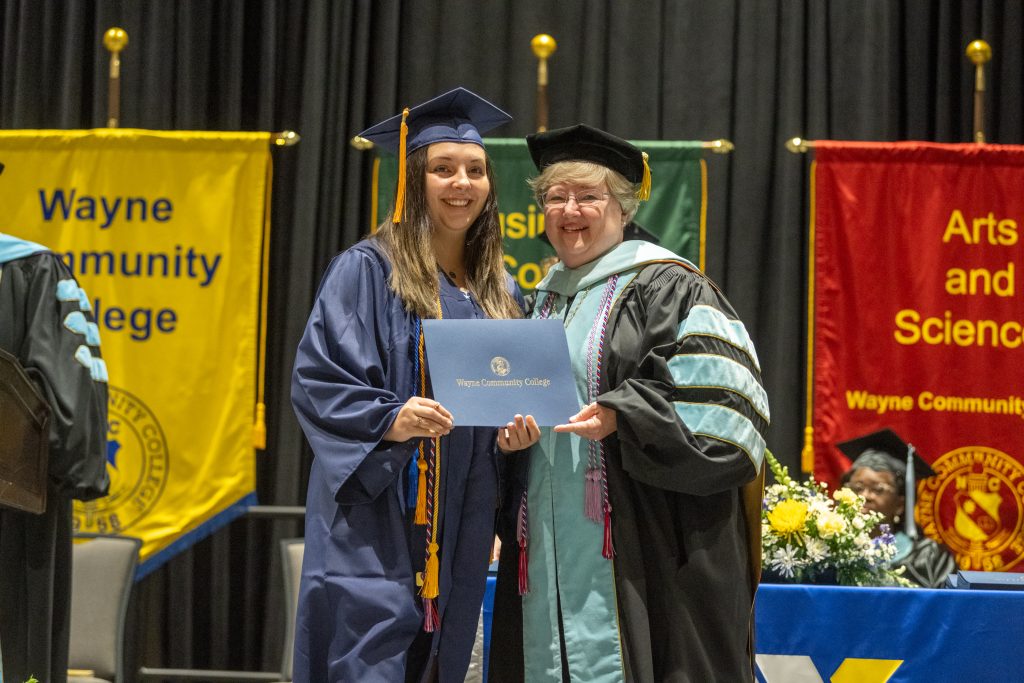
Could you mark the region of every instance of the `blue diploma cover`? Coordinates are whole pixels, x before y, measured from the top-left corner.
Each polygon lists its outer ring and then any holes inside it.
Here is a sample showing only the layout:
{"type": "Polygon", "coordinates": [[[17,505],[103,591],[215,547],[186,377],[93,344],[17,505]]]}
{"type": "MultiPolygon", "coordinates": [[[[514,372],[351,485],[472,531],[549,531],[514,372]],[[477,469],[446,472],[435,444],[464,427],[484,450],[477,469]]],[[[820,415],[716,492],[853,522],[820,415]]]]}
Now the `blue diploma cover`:
{"type": "Polygon", "coordinates": [[[433,395],[452,415],[457,426],[505,426],[517,414],[532,415],[540,427],[566,423],[579,409],[562,320],[427,320],[423,321],[427,360],[433,395]]]}

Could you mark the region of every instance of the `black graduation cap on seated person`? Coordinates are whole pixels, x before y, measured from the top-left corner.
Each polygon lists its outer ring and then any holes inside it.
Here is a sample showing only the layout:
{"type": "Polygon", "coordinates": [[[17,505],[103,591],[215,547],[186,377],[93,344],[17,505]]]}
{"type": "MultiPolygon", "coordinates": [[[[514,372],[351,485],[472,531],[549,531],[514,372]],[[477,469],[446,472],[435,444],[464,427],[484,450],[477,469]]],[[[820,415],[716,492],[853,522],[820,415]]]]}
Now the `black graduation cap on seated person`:
{"type": "Polygon", "coordinates": [[[906,485],[905,495],[905,531],[912,538],[917,536],[913,512],[916,501],[916,481],[937,475],[935,471],[920,455],[912,444],[906,442],[891,429],[887,428],[836,444],[838,448],[854,462],[854,466],[860,466],[876,469],[882,468],[904,473],[906,485]]]}
{"type": "Polygon", "coordinates": [[[400,222],[404,207],[405,165],[407,156],[419,148],[438,142],[474,143],[483,147],[481,134],[512,120],[511,116],[483,98],[464,88],[458,87],[452,90],[412,107],[365,130],[358,134],[396,155],[399,162],[396,198],[393,221],[400,222]]]}
{"type": "Polygon", "coordinates": [[[650,199],[651,173],[647,161],[648,155],[624,139],[585,124],[578,124],[573,126],[555,129],[528,135],[526,139],[532,159],[540,172],[552,164],[564,161],[587,161],[608,167],[624,176],[629,182],[641,184],[636,196],[643,200],[650,199]]]}
{"type": "MultiPolygon", "coordinates": [[[[635,221],[630,221],[624,228],[624,233],[623,237],[624,241],[631,240],[640,240],[649,242],[655,244],[660,244],[659,238],[635,221]]],[[[550,245],[550,240],[546,231],[541,233],[539,238],[550,245]]]]}

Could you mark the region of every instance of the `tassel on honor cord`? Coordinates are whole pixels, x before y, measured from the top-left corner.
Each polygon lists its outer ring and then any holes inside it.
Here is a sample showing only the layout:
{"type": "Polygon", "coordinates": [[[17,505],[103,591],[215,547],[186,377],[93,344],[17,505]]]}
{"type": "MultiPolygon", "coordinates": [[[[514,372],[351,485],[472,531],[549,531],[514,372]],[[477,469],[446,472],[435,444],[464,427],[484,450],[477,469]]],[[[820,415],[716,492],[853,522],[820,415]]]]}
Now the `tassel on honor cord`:
{"type": "MultiPolygon", "coordinates": [[[[421,439],[418,447],[417,472],[417,491],[414,523],[418,525],[427,525],[426,503],[427,495],[427,473],[428,467],[427,440],[421,439]]],[[[421,395],[426,396],[425,388],[426,384],[424,353],[424,337],[421,330],[418,336],[418,350],[417,365],[419,369],[419,386],[421,390],[421,395]]]]}
{"type": "MultiPolygon", "coordinates": [[[[424,616],[424,632],[434,632],[439,626],[439,616],[437,604],[439,593],[439,548],[438,537],[439,515],[441,502],[439,492],[440,485],[441,451],[440,442],[441,436],[431,440],[432,446],[426,474],[426,487],[428,494],[425,501],[425,516],[427,520],[426,534],[427,538],[426,558],[420,593],[423,602],[424,616]]],[[[427,397],[427,385],[425,371],[421,360],[422,396],[427,397]]],[[[437,320],[443,318],[439,297],[436,303],[437,320]]],[[[421,330],[420,348],[423,349],[423,338],[421,330]]]]}
{"type": "Polygon", "coordinates": [[[528,560],[528,545],[529,535],[527,505],[527,493],[524,489],[520,503],[517,516],[518,569],[518,594],[522,596],[529,592],[528,560]]]}

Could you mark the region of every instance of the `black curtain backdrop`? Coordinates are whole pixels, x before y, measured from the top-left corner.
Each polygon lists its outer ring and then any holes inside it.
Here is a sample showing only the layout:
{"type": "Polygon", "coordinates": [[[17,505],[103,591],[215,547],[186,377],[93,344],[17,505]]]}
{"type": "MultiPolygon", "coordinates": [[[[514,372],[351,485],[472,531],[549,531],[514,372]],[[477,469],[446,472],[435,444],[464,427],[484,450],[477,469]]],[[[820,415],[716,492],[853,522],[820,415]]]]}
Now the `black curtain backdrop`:
{"type": "MultiPolygon", "coordinates": [[[[491,0],[191,0],[3,0],[0,21],[0,124],[4,129],[101,127],[106,124],[108,54],[100,42],[106,29],[119,25],[130,35],[122,57],[122,128],[298,131],[300,145],[275,151],[268,352],[268,449],[257,457],[259,499],[263,504],[303,505],[310,456],[289,404],[289,377],[293,356],[320,276],[331,256],[359,239],[368,228],[370,155],[351,148],[348,138],[374,122],[459,84],[505,107],[516,119],[496,134],[522,136],[534,127],[536,61],[528,45],[538,32],[554,35],[559,47],[549,61],[550,126],[585,122],[634,139],[731,139],[737,148],[731,156],[707,155],[710,176],[708,270],[740,312],[759,350],[773,414],[768,446],[793,470],[798,470],[805,410],[807,221],[809,157],[786,152],[783,140],[796,135],[811,139],[970,141],[974,67],[963,57],[966,44],[979,37],[991,43],[995,57],[987,71],[986,128],[990,142],[1022,143],[1024,76],[1024,4],[1007,0],[630,0],[491,0]]],[[[248,518],[234,522],[138,583],[131,612],[130,665],[275,670],[281,653],[279,538],[301,535],[300,522],[248,518]]],[[[17,235],[17,226],[0,224],[0,229],[17,235]]],[[[672,192],[654,179],[654,192],[672,192]]]]}

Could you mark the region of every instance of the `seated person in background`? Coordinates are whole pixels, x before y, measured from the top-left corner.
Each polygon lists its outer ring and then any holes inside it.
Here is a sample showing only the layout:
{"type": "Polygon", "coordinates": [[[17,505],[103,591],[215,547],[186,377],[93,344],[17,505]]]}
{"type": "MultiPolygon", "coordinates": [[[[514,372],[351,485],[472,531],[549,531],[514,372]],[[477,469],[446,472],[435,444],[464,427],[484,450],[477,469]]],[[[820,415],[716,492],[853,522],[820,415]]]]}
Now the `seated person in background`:
{"type": "Polygon", "coordinates": [[[891,564],[894,568],[905,567],[904,577],[923,587],[936,588],[943,586],[946,576],[956,571],[954,558],[946,548],[917,530],[913,513],[916,496],[916,480],[935,476],[935,472],[917,453],[913,446],[905,442],[889,428],[838,444],[838,448],[854,462],[844,475],[841,483],[865,499],[864,509],[881,513],[896,539],[897,553],[891,564]],[[908,458],[914,465],[908,469],[908,458]]]}

